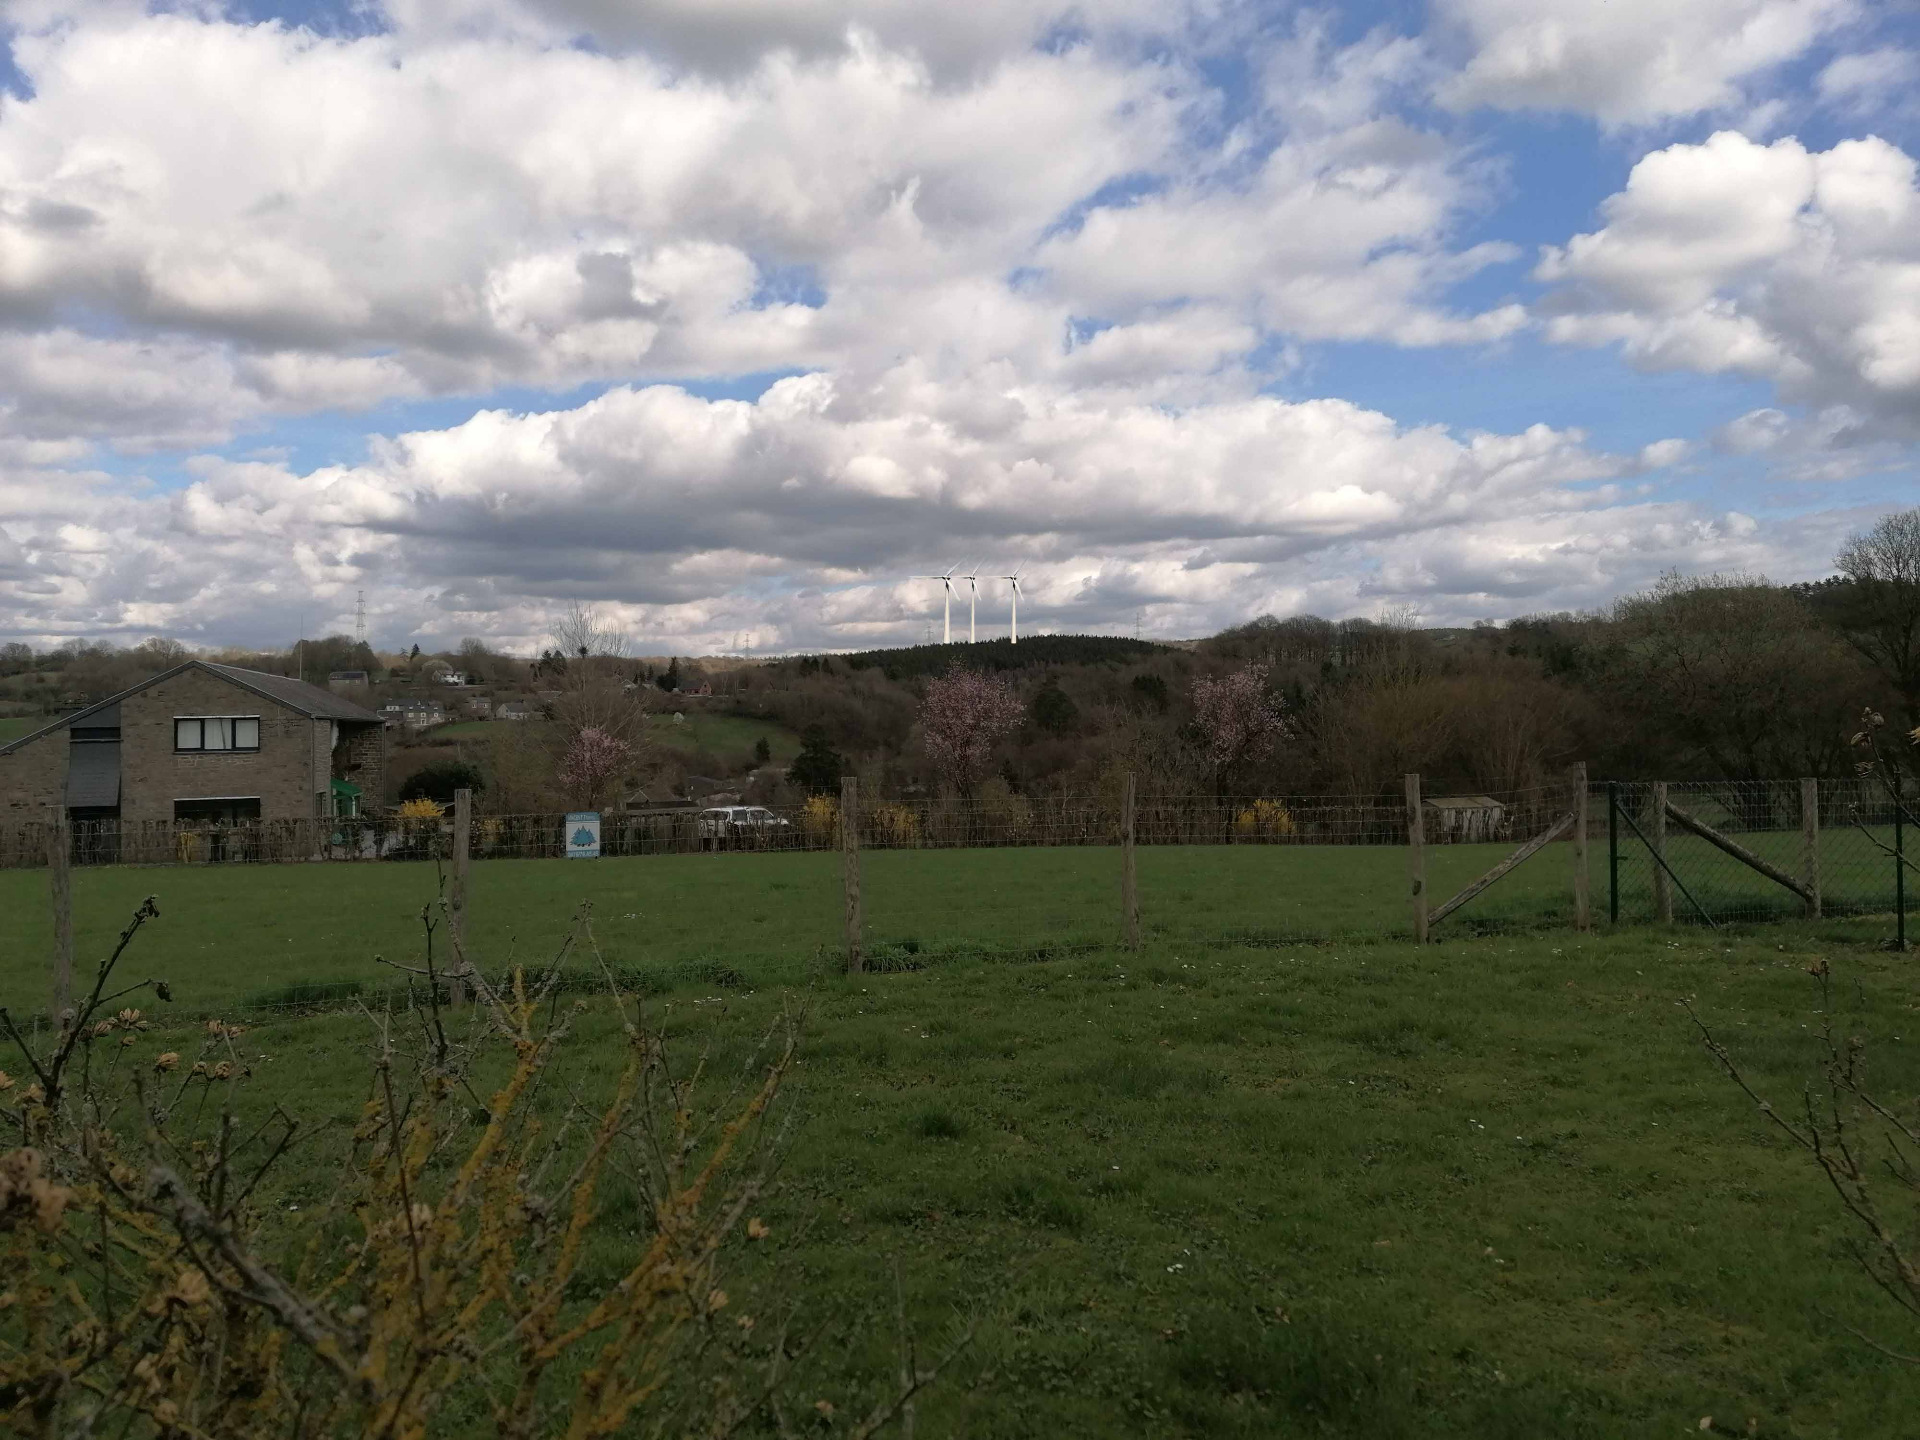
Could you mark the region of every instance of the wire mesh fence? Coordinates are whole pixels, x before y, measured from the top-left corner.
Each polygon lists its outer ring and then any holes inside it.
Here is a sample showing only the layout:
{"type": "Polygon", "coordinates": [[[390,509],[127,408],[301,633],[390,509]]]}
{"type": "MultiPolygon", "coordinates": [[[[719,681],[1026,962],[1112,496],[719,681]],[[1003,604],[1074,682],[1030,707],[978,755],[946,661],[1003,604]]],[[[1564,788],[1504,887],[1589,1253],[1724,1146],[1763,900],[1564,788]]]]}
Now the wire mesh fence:
{"type": "Polygon", "coordinates": [[[1598,812],[1610,825],[1607,861],[1608,918],[1624,923],[1647,921],[1709,923],[1895,912],[1904,888],[1899,875],[1909,841],[1894,795],[1878,778],[1830,780],[1657,783],[1622,783],[1604,788],[1598,812]]]}
{"type": "MultiPolygon", "coordinates": [[[[1594,925],[1768,920],[1813,913],[1887,914],[1899,900],[1894,853],[1906,845],[1891,798],[1865,781],[1802,783],[1592,786],[1584,848],[1567,825],[1583,798],[1569,783],[1491,794],[1422,797],[1422,870],[1431,914],[1547,834],[1554,838],[1435,923],[1434,939],[1577,924],[1576,869],[1584,852],[1594,925]]],[[[567,864],[564,815],[473,817],[466,929],[474,953],[491,965],[547,963],[584,902],[604,961],[633,984],[728,986],[793,982],[847,963],[846,830],[837,800],[824,796],[801,807],[602,816],[600,859],[567,864]]],[[[422,922],[453,868],[451,822],[429,819],[312,824],[75,826],[70,841],[77,974],[85,975],[142,896],[159,892],[167,921],[153,932],[154,966],[197,1005],[270,1011],[376,998],[405,979],[370,959],[418,956],[426,942],[422,922]]],[[[871,969],[917,968],[949,954],[1058,955],[1123,943],[1123,797],[1102,795],[860,802],[855,820],[864,959],[871,969]]],[[[1408,937],[1411,933],[1409,810],[1402,796],[1147,796],[1133,810],[1138,913],[1143,940],[1170,947],[1408,937]]],[[[26,870],[0,875],[0,1002],[41,1008],[51,934],[46,881],[26,870]]],[[[46,864],[45,834],[21,835],[9,839],[20,862],[46,864]]]]}
{"type": "MultiPolygon", "coordinates": [[[[199,820],[79,820],[68,825],[70,862],[75,865],[198,865],[430,860],[451,854],[453,819],[384,815],[355,818],[300,818],[212,823],[199,820]]],[[[1140,798],[1135,811],[1135,838],[1141,846],[1401,846],[1407,839],[1407,810],[1400,798],[1368,796],[1165,796],[1140,798]]],[[[1122,804],[1117,787],[1112,794],[1074,797],[1003,794],[977,799],[863,799],[855,823],[862,849],[895,850],[1113,846],[1121,840],[1122,804]]],[[[822,795],[795,807],[733,806],[601,813],[597,848],[604,857],[755,851],[838,851],[844,841],[839,800],[822,795]]],[[[1536,831],[1550,811],[1566,808],[1566,788],[1562,786],[1501,794],[1431,798],[1427,803],[1429,844],[1498,843],[1536,831]]],[[[474,859],[557,859],[568,855],[566,813],[475,815],[469,851],[474,859]]],[[[53,824],[37,821],[0,825],[0,868],[44,867],[53,824]]]]}

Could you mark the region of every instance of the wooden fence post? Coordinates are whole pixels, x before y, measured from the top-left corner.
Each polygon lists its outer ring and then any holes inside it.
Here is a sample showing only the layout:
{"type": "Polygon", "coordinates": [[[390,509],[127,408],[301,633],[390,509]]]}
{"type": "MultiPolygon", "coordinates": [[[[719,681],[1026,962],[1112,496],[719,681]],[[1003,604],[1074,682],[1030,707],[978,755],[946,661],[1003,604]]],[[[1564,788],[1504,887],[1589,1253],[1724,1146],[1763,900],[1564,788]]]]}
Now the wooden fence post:
{"type": "Polygon", "coordinates": [[[47,855],[54,938],[52,1007],[54,1027],[58,1031],[73,1003],[73,969],[74,953],[70,861],[70,833],[64,805],[52,820],[47,837],[47,855]]]}
{"type": "Polygon", "coordinates": [[[466,967],[466,921],[471,842],[472,794],[466,787],[455,790],[452,847],[452,867],[449,891],[449,927],[453,960],[448,986],[450,1002],[455,1005],[464,1004],[467,998],[464,974],[466,967]]]}
{"type": "Polygon", "coordinates": [[[1577,762],[1572,769],[1574,823],[1572,836],[1574,917],[1575,928],[1583,933],[1591,929],[1588,829],[1589,819],[1587,768],[1585,762],[1577,762]]]}
{"type": "Polygon", "coordinates": [[[859,848],[859,797],[857,776],[844,776],[841,782],[841,823],[848,973],[862,973],[864,969],[860,855],[859,848]]]}
{"type": "Polygon", "coordinates": [[[1647,839],[1657,862],[1653,865],[1653,891],[1656,921],[1663,924],[1671,924],[1673,920],[1673,901],[1671,881],[1665,868],[1668,791],[1667,781],[1652,782],[1652,811],[1647,839]]]}
{"type": "Polygon", "coordinates": [[[1821,883],[1819,857],[1819,836],[1820,828],[1818,779],[1802,778],[1800,782],[1802,816],[1803,856],[1802,874],[1809,893],[1805,901],[1807,918],[1818,919],[1822,913],[1821,883]]]}
{"type": "Polygon", "coordinates": [[[1416,772],[1405,775],[1408,839],[1408,860],[1414,941],[1419,944],[1427,944],[1429,927],[1424,852],[1424,823],[1420,777],[1416,772]]]}
{"type": "Polygon", "coordinates": [[[1128,771],[1123,781],[1121,826],[1122,858],[1121,878],[1124,946],[1131,951],[1140,947],[1140,930],[1135,849],[1136,813],[1136,776],[1128,771]]]}

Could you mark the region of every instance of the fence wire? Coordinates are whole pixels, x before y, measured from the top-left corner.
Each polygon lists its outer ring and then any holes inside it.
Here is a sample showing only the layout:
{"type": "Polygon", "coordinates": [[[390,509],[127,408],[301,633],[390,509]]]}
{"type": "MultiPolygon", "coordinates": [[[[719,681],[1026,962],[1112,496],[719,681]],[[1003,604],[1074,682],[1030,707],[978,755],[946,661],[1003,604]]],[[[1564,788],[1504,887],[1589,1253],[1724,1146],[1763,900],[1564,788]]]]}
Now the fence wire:
{"type": "MultiPolygon", "coordinates": [[[[211,865],[432,860],[451,855],[452,819],[385,815],[347,819],[303,818],[240,822],[83,820],[70,824],[70,860],[75,865],[211,865]]],[[[1140,846],[1405,846],[1409,829],[1405,804],[1399,797],[1144,796],[1136,803],[1135,836],[1140,846]]],[[[894,850],[1113,846],[1121,841],[1121,802],[1117,787],[1112,794],[1083,797],[1003,795],[981,799],[862,800],[855,822],[861,849],[894,850]]],[[[839,800],[825,795],[793,807],[740,806],[602,813],[599,854],[607,857],[752,851],[838,851],[843,837],[839,800]]],[[[1498,843],[1533,833],[1569,803],[1565,786],[1500,794],[1428,799],[1426,830],[1431,845],[1498,843]]],[[[567,815],[547,814],[476,815],[471,823],[470,856],[475,859],[553,859],[567,856],[567,815]]],[[[15,822],[0,828],[0,868],[39,868],[47,863],[50,822],[15,822]]]]}
{"type": "Polygon", "coordinates": [[[1695,924],[1890,913],[1901,895],[1898,852],[1910,848],[1893,796],[1877,778],[1810,781],[1624,783],[1602,788],[1596,809],[1599,820],[1611,823],[1605,872],[1596,875],[1596,892],[1607,895],[1607,916],[1622,923],[1669,920],[1695,924]]]}
{"type": "MultiPolygon", "coordinates": [[[[82,823],[70,834],[78,973],[85,974],[144,895],[159,891],[165,920],[154,930],[143,972],[169,976],[185,1004],[266,1012],[378,999],[402,979],[370,964],[376,954],[416,963],[425,941],[421,917],[443,885],[451,855],[450,820],[387,818],[352,821],[272,821],[232,826],[82,823]]],[[[550,963],[581,904],[591,904],[595,941],[605,961],[634,985],[732,986],[794,983],[841,967],[847,948],[842,815],[834,797],[787,809],[604,814],[599,861],[556,863],[567,847],[564,815],[474,816],[467,924],[472,952],[490,966],[550,963]]],[[[865,801],[856,816],[867,963],[877,970],[921,967],[949,954],[1058,955],[1120,943],[1122,802],[1117,789],[1092,796],[865,801]]],[[[1618,784],[1589,790],[1587,864],[1594,925],[1751,921],[1805,916],[1816,893],[1821,915],[1886,914],[1896,903],[1893,850],[1904,845],[1890,796],[1867,781],[1820,782],[1809,811],[1800,784],[1668,784],[1618,784]]],[[[1407,937],[1412,931],[1408,813],[1402,796],[1141,796],[1135,810],[1137,892],[1144,939],[1171,947],[1407,937]]],[[[1561,824],[1580,798],[1564,784],[1488,795],[1425,797],[1423,863],[1430,914],[1542,834],[1556,838],[1434,925],[1434,939],[1572,924],[1578,846],[1561,824]]],[[[45,882],[25,872],[0,875],[0,1002],[40,1008],[52,932],[45,882]]],[[[18,824],[0,832],[0,858],[18,867],[46,864],[46,829],[18,824]]]]}

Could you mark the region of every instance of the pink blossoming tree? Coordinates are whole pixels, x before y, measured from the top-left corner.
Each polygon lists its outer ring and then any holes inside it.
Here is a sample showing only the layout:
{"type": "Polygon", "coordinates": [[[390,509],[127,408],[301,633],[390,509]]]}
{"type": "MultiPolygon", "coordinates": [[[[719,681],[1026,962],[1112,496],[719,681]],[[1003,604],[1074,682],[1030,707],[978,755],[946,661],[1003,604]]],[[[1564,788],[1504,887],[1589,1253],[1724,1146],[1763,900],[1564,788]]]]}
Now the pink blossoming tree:
{"type": "Polygon", "coordinates": [[[585,810],[599,810],[614,783],[631,762],[634,752],[628,742],[598,727],[586,727],[578,732],[562,759],[558,777],[573,803],[585,810]]]}
{"type": "Polygon", "coordinates": [[[1289,728],[1283,707],[1267,690],[1268,670],[1264,664],[1251,662],[1218,678],[1203,677],[1195,681],[1192,694],[1196,726],[1202,737],[1204,757],[1213,774],[1217,795],[1225,796],[1232,770],[1267,753],[1289,728]]]}
{"type": "Polygon", "coordinates": [[[1011,683],[1000,677],[957,667],[948,674],[929,681],[920,711],[926,752],[944,782],[962,798],[971,798],[975,786],[990,772],[995,745],[1020,725],[1025,711],[1011,683]]]}

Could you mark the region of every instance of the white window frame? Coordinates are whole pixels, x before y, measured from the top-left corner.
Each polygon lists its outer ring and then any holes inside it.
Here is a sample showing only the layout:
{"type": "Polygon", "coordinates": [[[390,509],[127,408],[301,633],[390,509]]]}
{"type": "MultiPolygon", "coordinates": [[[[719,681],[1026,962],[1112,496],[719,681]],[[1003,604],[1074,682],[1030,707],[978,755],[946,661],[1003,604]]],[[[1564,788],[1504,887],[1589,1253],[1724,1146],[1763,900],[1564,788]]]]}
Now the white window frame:
{"type": "Polygon", "coordinates": [[[259,752],[261,717],[257,715],[181,715],[173,717],[175,754],[250,754],[259,752]],[[207,726],[210,721],[223,726],[228,744],[209,746],[205,743],[207,726]],[[189,724],[199,724],[200,744],[190,746],[182,744],[182,727],[189,724]],[[233,743],[239,732],[238,727],[244,724],[252,725],[252,742],[249,746],[233,743]]]}

